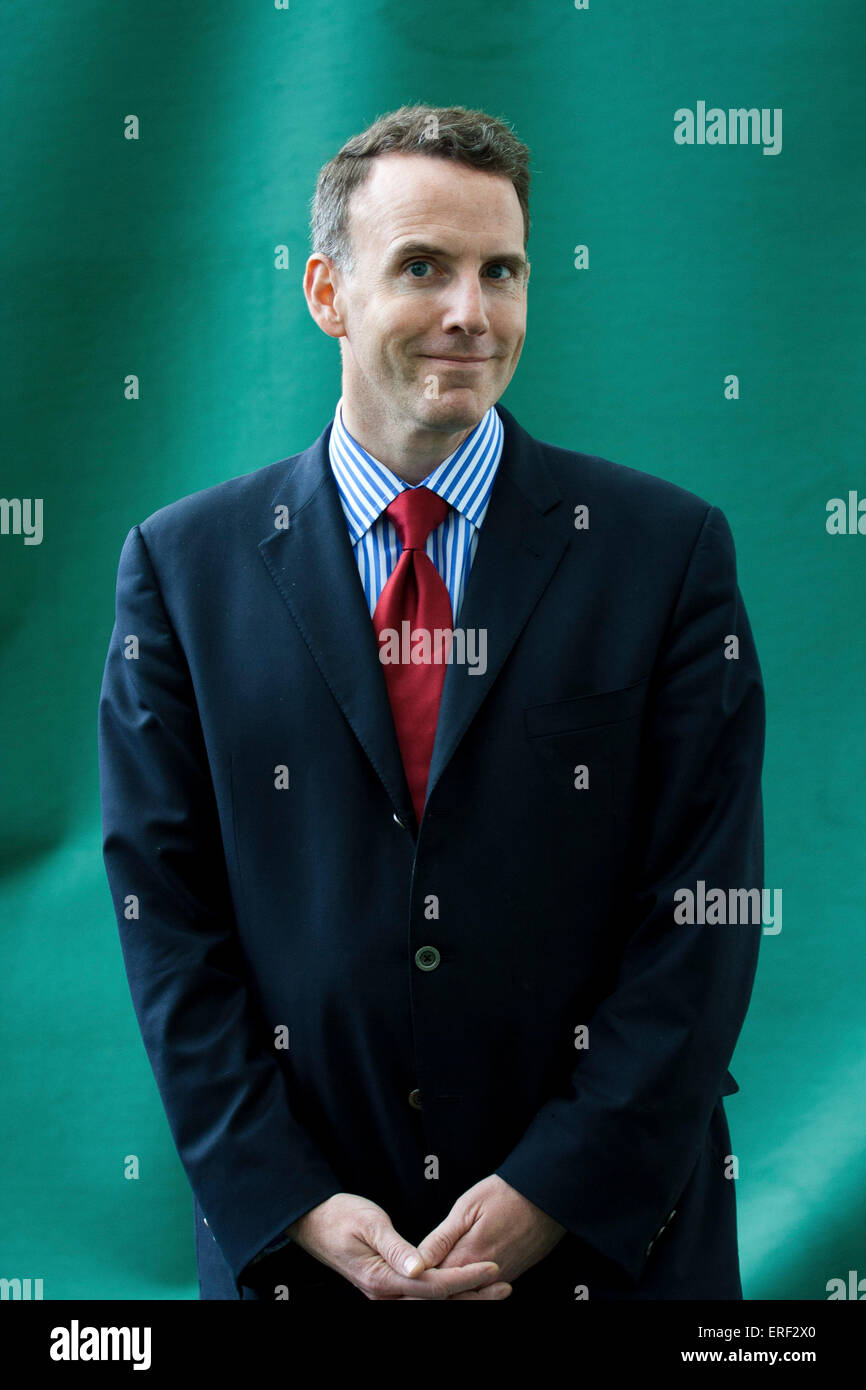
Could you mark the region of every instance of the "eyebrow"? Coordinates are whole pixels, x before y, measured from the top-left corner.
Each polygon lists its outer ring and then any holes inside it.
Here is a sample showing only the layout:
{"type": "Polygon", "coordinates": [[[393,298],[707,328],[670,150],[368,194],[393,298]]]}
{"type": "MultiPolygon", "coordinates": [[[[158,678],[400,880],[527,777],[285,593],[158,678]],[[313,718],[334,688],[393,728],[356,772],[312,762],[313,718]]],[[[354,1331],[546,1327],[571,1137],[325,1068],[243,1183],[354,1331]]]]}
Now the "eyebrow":
{"type": "MultiPolygon", "coordinates": [[[[414,240],[395,247],[389,258],[389,264],[393,264],[400,260],[421,256],[451,259],[451,254],[442,248],[422,241],[414,240]]],[[[524,255],[504,252],[495,254],[485,258],[485,264],[493,263],[506,265],[514,274],[525,274],[527,261],[524,255]]]]}

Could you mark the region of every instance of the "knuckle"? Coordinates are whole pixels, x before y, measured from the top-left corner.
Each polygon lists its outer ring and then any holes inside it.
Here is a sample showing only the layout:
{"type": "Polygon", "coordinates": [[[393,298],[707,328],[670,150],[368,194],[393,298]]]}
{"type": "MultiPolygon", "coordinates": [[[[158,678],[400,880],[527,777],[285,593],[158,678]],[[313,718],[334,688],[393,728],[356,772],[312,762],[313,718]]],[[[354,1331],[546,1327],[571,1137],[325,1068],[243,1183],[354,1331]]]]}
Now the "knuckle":
{"type": "Polygon", "coordinates": [[[450,1249],[448,1243],[443,1235],[432,1235],[425,1244],[431,1255],[432,1261],[434,1265],[439,1265],[450,1249]]]}
{"type": "Polygon", "coordinates": [[[384,1244],[384,1252],[383,1256],[390,1268],[395,1269],[402,1264],[405,1257],[403,1244],[397,1236],[384,1244]]]}

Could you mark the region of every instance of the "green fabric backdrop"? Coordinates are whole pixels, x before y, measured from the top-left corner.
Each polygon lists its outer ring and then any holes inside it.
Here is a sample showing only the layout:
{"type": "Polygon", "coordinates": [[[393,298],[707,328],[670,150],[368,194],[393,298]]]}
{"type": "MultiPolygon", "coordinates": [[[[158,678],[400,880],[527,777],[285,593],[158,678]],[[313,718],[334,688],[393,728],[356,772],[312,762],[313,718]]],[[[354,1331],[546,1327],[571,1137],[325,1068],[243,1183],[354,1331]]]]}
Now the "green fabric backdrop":
{"type": "Polygon", "coordinates": [[[729,1100],[745,1297],[825,1299],[827,1279],[866,1269],[863,962],[864,536],[826,533],[827,500],[864,489],[864,31],[861,0],[592,2],[456,0],[323,0],[197,5],[7,0],[0,12],[5,77],[2,241],[5,451],[1,495],[44,499],[42,544],[0,534],[2,577],[2,1168],[0,1276],[44,1278],[44,1298],[196,1298],[190,1198],[132,1013],[101,856],[96,750],[96,703],[112,622],[116,564],[127,529],[172,499],[304,449],[330,420],[339,391],[338,348],[314,327],[301,296],[309,201],[318,167],[378,114],[410,101],[479,106],[510,121],[533,152],[530,310],[526,349],[504,402],[534,435],[661,475],[718,503],[729,519],[767,688],[766,886],[783,889],[783,931],[764,936],[753,1002],[732,1066],[742,1092],[729,1100]],[[698,104],[784,110],[782,153],[765,157],[760,146],[680,146],[673,141],[675,109],[698,104]],[[123,397],[128,373],[140,377],[140,400],[123,397]],[[740,399],[724,399],[727,374],[739,375],[740,399]],[[140,139],[123,138],[127,115],[139,116],[140,139]],[[589,269],[574,269],[577,244],[589,246],[589,269]],[[290,269],[274,268],[277,245],[289,246],[290,269]],[[123,1176],[128,1154],[139,1157],[140,1178],[123,1176]]]}

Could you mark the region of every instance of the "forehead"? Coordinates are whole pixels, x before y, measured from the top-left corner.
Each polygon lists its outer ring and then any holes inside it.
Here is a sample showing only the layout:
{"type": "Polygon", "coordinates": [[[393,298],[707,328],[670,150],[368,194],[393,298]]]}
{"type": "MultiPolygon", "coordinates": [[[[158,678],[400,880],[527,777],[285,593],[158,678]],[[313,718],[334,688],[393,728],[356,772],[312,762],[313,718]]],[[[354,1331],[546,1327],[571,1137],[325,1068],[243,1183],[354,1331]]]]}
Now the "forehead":
{"type": "Polygon", "coordinates": [[[462,241],[494,238],[501,251],[506,240],[515,252],[523,251],[523,217],[516,191],[509,178],[429,155],[391,152],[375,157],[367,181],[353,194],[350,206],[350,220],[363,234],[364,243],[383,248],[405,236],[421,233],[450,234],[462,241]]]}

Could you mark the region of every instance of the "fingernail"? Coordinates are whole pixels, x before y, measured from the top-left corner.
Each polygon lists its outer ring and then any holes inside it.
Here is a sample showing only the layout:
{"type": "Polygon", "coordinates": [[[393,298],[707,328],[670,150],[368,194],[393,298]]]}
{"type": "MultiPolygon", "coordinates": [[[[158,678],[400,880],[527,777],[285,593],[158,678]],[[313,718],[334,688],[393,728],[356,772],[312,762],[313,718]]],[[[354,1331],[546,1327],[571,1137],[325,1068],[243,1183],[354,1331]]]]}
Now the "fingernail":
{"type": "Polygon", "coordinates": [[[406,1260],[404,1264],[404,1271],[406,1275],[411,1275],[423,1266],[423,1262],[419,1255],[410,1255],[406,1260]]]}

